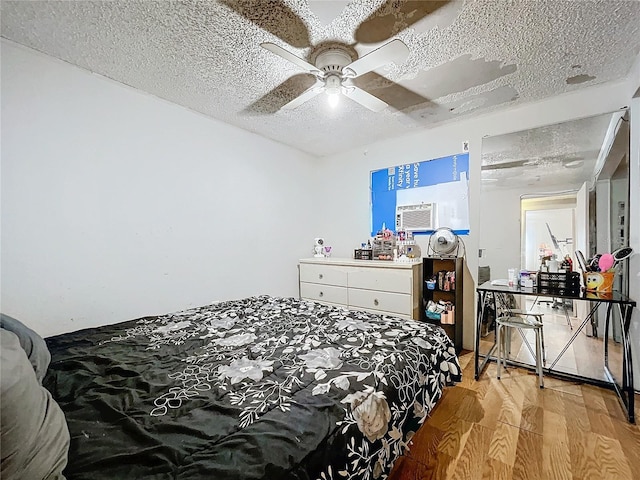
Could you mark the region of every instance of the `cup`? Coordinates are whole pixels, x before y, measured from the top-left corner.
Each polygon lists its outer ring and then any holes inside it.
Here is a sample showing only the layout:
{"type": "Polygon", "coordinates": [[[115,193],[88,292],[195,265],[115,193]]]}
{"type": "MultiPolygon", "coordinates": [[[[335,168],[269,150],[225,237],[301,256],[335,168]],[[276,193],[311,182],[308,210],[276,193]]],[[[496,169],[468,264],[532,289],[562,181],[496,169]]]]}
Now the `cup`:
{"type": "Polygon", "coordinates": [[[511,288],[511,286],[515,286],[515,281],[516,269],[514,268],[509,268],[508,271],[508,284],[511,288]]]}
{"type": "Polygon", "coordinates": [[[586,272],[584,275],[584,280],[585,286],[587,291],[592,292],[612,292],[613,288],[613,284],[615,280],[615,272],[586,272]]]}

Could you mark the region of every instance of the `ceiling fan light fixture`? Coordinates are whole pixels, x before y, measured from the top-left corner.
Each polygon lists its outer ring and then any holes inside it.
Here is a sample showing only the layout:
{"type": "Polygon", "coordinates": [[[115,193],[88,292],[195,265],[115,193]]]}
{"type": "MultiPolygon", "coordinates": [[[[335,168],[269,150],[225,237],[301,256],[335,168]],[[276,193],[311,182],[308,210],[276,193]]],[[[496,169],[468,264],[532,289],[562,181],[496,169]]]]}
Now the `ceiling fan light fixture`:
{"type": "Polygon", "coordinates": [[[336,108],[339,103],[340,91],[338,90],[336,91],[328,90],[326,91],[327,95],[328,103],[331,108],[336,108]]]}
{"type": "Polygon", "coordinates": [[[335,108],[339,101],[339,96],[341,92],[342,80],[339,76],[334,74],[327,75],[325,82],[325,89],[330,107],[335,108]]]}

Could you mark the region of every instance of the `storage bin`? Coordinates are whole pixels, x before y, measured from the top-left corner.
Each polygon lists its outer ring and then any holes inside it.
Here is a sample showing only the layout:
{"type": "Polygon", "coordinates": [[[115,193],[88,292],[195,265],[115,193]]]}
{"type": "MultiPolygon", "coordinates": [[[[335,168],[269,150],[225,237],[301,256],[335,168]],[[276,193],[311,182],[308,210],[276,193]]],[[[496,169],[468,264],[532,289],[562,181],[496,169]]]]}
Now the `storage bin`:
{"type": "Polygon", "coordinates": [[[361,260],[371,260],[372,258],[372,250],[370,249],[355,249],[354,252],[354,259],[361,260]]]}
{"type": "Polygon", "coordinates": [[[577,272],[538,272],[537,287],[541,293],[552,293],[556,292],[561,295],[568,294],[579,293],[580,289],[580,274],[577,272]]]}
{"type": "Polygon", "coordinates": [[[585,286],[587,291],[604,292],[611,292],[613,289],[613,285],[615,278],[615,272],[585,272],[584,275],[584,280],[585,286]]]}
{"type": "Polygon", "coordinates": [[[455,324],[455,311],[454,307],[451,307],[451,309],[441,313],[441,323],[451,325],[455,324]]]}
{"type": "Polygon", "coordinates": [[[429,311],[428,310],[424,312],[427,318],[432,320],[436,320],[440,321],[441,319],[441,314],[442,313],[429,311]]]}

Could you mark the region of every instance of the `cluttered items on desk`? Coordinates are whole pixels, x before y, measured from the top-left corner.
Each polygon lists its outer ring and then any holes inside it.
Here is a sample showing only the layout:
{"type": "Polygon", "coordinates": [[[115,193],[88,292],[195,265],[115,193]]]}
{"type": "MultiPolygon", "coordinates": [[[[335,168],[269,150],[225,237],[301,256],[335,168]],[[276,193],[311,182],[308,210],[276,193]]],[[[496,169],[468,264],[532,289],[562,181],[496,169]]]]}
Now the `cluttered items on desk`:
{"type": "Polygon", "coordinates": [[[616,273],[616,267],[624,260],[630,257],[634,250],[629,247],[621,247],[610,253],[597,254],[587,260],[579,249],[575,251],[579,267],[583,274],[584,283],[586,291],[599,292],[612,292],[616,273]]]}
{"type": "Polygon", "coordinates": [[[568,254],[561,263],[557,261],[555,255],[546,256],[541,258],[541,263],[539,271],[520,270],[519,272],[514,268],[508,269],[508,279],[491,280],[491,284],[495,286],[503,286],[523,288],[536,288],[537,292],[543,294],[571,295],[578,294],[582,289],[588,292],[603,293],[612,292],[616,275],[616,267],[634,252],[630,247],[622,247],[610,253],[596,254],[587,260],[579,249],[575,251],[577,271],[573,269],[574,263],[568,254]]]}
{"type": "MultiPolygon", "coordinates": [[[[616,267],[623,260],[627,259],[633,252],[632,248],[623,246],[610,253],[597,253],[587,260],[580,250],[575,250],[575,254],[578,272],[574,272],[573,263],[570,255],[566,255],[560,264],[555,254],[550,250],[542,250],[541,263],[538,276],[543,285],[538,284],[538,288],[561,290],[569,294],[579,292],[581,287],[580,281],[587,292],[602,292],[607,293],[612,292],[616,274],[616,267]]],[[[554,236],[548,223],[546,225],[556,251],[562,251],[559,243],[572,243],[571,239],[559,240],[554,236]]]]}
{"type": "Polygon", "coordinates": [[[522,279],[526,272],[521,270],[519,286],[533,286],[538,288],[538,292],[562,295],[579,293],[582,287],[588,292],[612,292],[616,274],[616,267],[634,252],[630,247],[622,247],[610,253],[596,254],[587,260],[579,249],[575,251],[578,271],[573,271],[573,263],[568,255],[559,266],[554,256],[542,258],[542,265],[534,278],[538,281],[532,285],[523,283],[522,279]]]}
{"type": "Polygon", "coordinates": [[[374,237],[361,244],[361,248],[354,250],[354,259],[363,260],[380,260],[402,262],[413,261],[422,257],[421,249],[414,239],[412,232],[398,231],[396,235],[383,224],[382,228],[374,237]]]}
{"type": "Polygon", "coordinates": [[[567,295],[576,294],[580,292],[581,285],[580,280],[580,273],[575,271],[563,272],[546,272],[540,271],[538,273],[537,288],[539,293],[551,294],[555,293],[559,295],[567,295]]]}
{"type": "Polygon", "coordinates": [[[568,295],[575,294],[580,292],[580,273],[571,271],[550,272],[542,270],[538,271],[520,270],[516,277],[516,269],[509,269],[509,279],[503,279],[494,280],[490,283],[495,286],[506,286],[527,289],[537,288],[538,293],[549,294],[568,295]]]}

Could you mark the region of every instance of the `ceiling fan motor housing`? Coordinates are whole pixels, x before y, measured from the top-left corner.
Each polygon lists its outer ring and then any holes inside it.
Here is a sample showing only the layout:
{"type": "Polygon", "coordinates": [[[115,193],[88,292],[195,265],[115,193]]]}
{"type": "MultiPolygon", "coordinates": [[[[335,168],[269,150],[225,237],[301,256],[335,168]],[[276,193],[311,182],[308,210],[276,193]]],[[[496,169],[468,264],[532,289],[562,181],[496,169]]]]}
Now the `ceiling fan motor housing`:
{"type": "Polygon", "coordinates": [[[334,73],[341,74],[344,67],[352,62],[351,56],[344,50],[337,48],[332,48],[318,54],[315,61],[315,66],[320,70],[327,74],[334,73]]]}
{"type": "Polygon", "coordinates": [[[341,93],[343,78],[343,68],[353,62],[351,57],[345,50],[338,48],[331,48],[319,53],[315,61],[315,66],[324,73],[324,84],[325,90],[328,95],[336,95],[341,93]]]}

